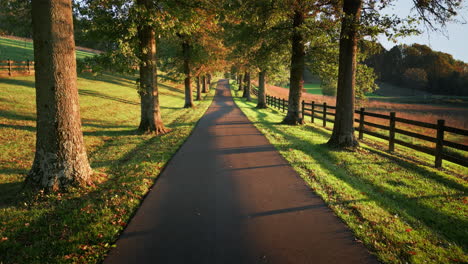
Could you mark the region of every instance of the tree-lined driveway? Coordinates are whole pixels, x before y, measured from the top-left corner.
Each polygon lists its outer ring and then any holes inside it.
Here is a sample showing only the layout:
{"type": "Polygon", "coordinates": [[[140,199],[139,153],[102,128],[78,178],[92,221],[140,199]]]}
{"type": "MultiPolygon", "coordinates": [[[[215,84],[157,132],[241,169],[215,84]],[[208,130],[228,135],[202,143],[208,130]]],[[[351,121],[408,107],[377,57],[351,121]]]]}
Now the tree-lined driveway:
{"type": "Polygon", "coordinates": [[[237,263],[377,263],[376,259],[368,253],[362,245],[356,242],[351,232],[310,189],[277,151],[253,125],[233,102],[227,80],[220,80],[213,103],[200,121],[187,141],[175,155],[161,175],[155,185],[105,261],[105,263],[237,263]]]}

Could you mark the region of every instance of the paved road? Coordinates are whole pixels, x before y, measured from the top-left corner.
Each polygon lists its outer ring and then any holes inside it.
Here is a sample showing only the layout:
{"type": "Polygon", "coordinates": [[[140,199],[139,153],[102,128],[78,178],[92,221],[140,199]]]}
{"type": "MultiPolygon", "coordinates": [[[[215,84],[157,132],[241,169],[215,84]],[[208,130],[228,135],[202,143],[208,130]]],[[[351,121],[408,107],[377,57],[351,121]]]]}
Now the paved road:
{"type": "Polygon", "coordinates": [[[361,244],[355,242],[352,233],[310,189],[267,140],[251,123],[234,103],[226,80],[220,80],[214,101],[187,141],[176,154],[159,177],[153,189],[148,195],[104,263],[233,263],[237,264],[252,263],[296,263],[378,263],[361,244]]]}

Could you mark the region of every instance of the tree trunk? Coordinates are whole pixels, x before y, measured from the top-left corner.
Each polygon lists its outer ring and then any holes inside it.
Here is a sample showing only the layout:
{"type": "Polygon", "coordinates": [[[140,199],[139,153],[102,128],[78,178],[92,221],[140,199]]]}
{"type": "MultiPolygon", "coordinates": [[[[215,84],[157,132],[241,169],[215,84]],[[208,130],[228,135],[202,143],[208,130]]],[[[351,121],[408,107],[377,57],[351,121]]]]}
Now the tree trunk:
{"type": "Polygon", "coordinates": [[[267,108],[266,99],[266,95],[265,78],[266,72],[265,70],[261,70],[259,74],[259,79],[258,98],[258,103],[256,107],[257,108],[267,108]]]}
{"type": "MultiPolygon", "coordinates": [[[[151,25],[142,24],[138,28],[138,34],[140,49],[140,88],[139,92],[141,100],[141,120],[138,130],[144,133],[161,134],[168,132],[168,129],[165,128],[161,118],[157,80],[156,55],[156,43],[155,32],[151,25]]],[[[153,7],[151,0],[137,0],[137,5],[144,9],[148,10],[153,7]]]]}
{"type": "Polygon", "coordinates": [[[250,76],[250,72],[246,72],[245,75],[245,84],[243,94],[243,98],[247,98],[247,101],[251,101],[251,96],[250,92],[251,86],[250,76]]]}
{"type": "Polygon", "coordinates": [[[358,29],[362,3],[362,0],[345,0],[343,6],[343,11],[345,15],[342,21],[340,37],[339,70],[336,103],[336,113],[334,126],[331,138],[328,142],[329,145],[341,148],[354,148],[359,145],[354,135],[354,112],[355,90],[356,60],[358,36],[358,29]]]}
{"type": "Polygon", "coordinates": [[[238,78],[238,91],[241,91],[243,88],[243,74],[239,73],[238,78]]]}
{"type": "Polygon", "coordinates": [[[196,79],[197,84],[196,82],[197,95],[196,100],[198,101],[202,100],[201,95],[201,90],[200,79],[199,74],[196,79]]]}
{"type": "Polygon", "coordinates": [[[210,90],[210,86],[208,80],[209,80],[208,75],[209,77],[208,73],[205,77],[205,79],[204,79],[206,83],[205,82],[206,91],[209,92],[210,90]]]}
{"type": "Polygon", "coordinates": [[[247,71],[246,71],[243,76],[243,86],[242,90],[243,92],[243,96],[241,97],[246,97],[247,81],[248,75],[247,77],[248,73],[247,71]]]}
{"type": "Polygon", "coordinates": [[[83,139],[77,85],[75,49],[72,13],[72,4],[70,0],[34,0],[32,4],[33,34],[34,44],[36,103],[37,112],[36,149],[33,165],[26,178],[26,184],[51,191],[65,189],[69,186],[90,184],[92,172],[88,160],[83,139]]]}
{"type": "Polygon", "coordinates": [[[190,47],[189,42],[185,41],[182,43],[182,47],[184,56],[184,70],[185,76],[186,76],[184,81],[185,87],[185,103],[184,108],[191,108],[194,106],[193,101],[193,96],[191,82],[191,77],[190,72],[191,74],[190,65],[190,47]]]}
{"type": "Polygon", "coordinates": [[[293,26],[294,30],[292,38],[292,54],[291,59],[290,82],[288,111],[286,116],[282,122],[284,124],[296,125],[303,123],[300,113],[301,99],[301,95],[303,87],[303,81],[304,61],[305,53],[304,42],[303,37],[300,31],[301,26],[304,24],[304,13],[300,10],[295,10],[293,22],[293,26]]]}
{"type": "Polygon", "coordinates": [[[202,77],[202,91],[203,93],[207,93],[208,92],[207,90],[206,81],[206,77],[204,74],[202,77]]]}
{"type": "Polygon", "coordinates": [[[211,85],[211,78],[212,78],[211,74],[207,74],[207,81],[210,88],[211,85]]]}

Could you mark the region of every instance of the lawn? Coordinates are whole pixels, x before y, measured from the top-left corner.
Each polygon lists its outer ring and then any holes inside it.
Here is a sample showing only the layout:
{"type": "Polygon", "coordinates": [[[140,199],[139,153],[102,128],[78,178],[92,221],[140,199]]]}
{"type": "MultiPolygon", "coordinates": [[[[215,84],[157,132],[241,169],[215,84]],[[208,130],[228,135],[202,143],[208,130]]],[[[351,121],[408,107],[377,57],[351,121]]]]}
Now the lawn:
{"type": "Polygon", "coordinates": [[[455,167],[455,171],[439,170],[416,160],[382,150],[378,144],[373,141],[362,142],[360,148],[355,152],[340,151],[330,148],[325,144],[330,136],[331,131],[309,123],[302,126],[289,126],[279,124],[285,114],[271,109],[255,109],[256,102],[247,102],[239,97],[239,92],[235,91],[237,87],[232,85],[236,103],[256,126],[281,153],[310,187],[311,191],[319,195],[337,215],[352,229],[358,241],[362,243],[384,263],[447,263],[468,262],[468,225],[467,168],[455,167]]]}
{"type": "Polygon", "coordinates": [[[0,80],[0,263],[99,263],[118,237],[165,165],[185,140],[192,130],[211,102],[213,91],[200,102],[196,102],[196,109],[184,109],[184,94],[181,85],[162,80],[160,84],[160,98],[163,122],[173,131],[162,136],[143,135],[136,133],[140,111],[139,99],[135,87],[135,78],[126,76],[105,74],[97,77],[84,74],[79,77],[78,81],[84,138],[89,159],[94,172],[93,178],[95,185],[82,189],[74,189],[64,193],[47,194],[23,188],[22,184],[33,160],[35,145],[35,102],[34,77],[19,77],[0,80]]]}
{"type": "MultiPolygon", "coordinates": [[[[2,37],[0,37],[0,61],[4,60],[23,61],[29,60],[34,61],[33,48],[33,43],[29,41],[25,41],[13,39],[2,37]]],[[[76,55],[77,59],[81,59],[87,57],[96,55],[94,53],[76,50],[76,55]]]]}

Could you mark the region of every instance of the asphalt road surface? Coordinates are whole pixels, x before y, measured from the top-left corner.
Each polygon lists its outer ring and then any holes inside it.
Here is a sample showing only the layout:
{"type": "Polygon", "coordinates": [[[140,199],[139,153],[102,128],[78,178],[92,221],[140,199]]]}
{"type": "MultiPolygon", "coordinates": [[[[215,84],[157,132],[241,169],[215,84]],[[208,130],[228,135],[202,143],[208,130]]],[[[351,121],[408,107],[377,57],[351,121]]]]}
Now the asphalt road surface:
{"type": "Polygon", "coordinates": [[[192,134],[171,160],[117,242],[117,246],[109,254],[103,263],[237,263],[281,263],[379,263],[361,244],[356,242],[352,233],[310,189],[279,153],[253,125],[233,102],[227,80],[220,80],[213,103],[197,125],[192,134]]]}

